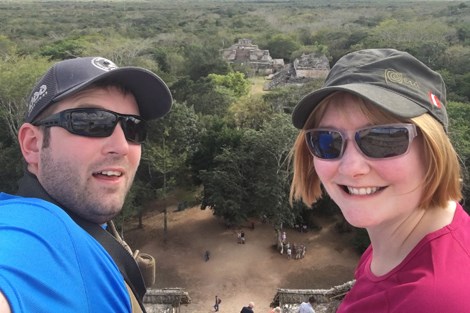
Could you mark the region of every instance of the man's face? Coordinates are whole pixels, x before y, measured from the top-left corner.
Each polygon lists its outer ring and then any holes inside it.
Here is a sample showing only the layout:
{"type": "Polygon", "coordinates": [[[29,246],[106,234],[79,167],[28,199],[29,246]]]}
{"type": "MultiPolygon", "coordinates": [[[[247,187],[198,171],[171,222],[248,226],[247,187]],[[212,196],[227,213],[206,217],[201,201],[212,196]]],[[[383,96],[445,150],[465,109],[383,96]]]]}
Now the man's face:
{"type": "MultiPolygon", "coordinates": [[[[89,221],[100,224],[110,220],[119,213],[122,208],[126,195],[131,186],[140,161],[141,153],[141,145],[127,141],[119,122],[110,137],[100,138],[86,137],[72,134],[62,127],[51,127],[49,145],[41,147],[37,176],[41,184],[52,197],[70,211],[89,221]]],[[[125,94],[115,87],[90,89],[60,102],[52,113],[56,113],[70,108],[101,108],[123,114],[139,115],[138,106],[132,94],[125,94]]]]}

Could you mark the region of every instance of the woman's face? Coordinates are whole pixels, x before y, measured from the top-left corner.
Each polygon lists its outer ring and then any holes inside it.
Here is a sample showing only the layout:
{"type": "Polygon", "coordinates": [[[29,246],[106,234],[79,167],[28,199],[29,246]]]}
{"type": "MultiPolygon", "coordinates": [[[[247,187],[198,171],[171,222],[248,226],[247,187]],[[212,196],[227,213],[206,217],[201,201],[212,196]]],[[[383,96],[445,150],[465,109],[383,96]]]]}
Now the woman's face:
{"type": "Polygon", "coordinates": [[[324,187],[330,196],[340,208],[347,221],[354,226],[364,228],[372,228],[399,224],[418,208],[422,194],[425,171],[424,160],[419,137],[414,138],[408,153],[391,159],[370,159],[363,156],[351,140],[356,130],[362,127],[371,126],[371,121],[360,111],[358,100],[350,96],[332,98],[318,126],[337,129],[346,134],[348,138],[343,156],[336,160],[325,160],[314,157],[314,163],[315,169],[324,187]]]}

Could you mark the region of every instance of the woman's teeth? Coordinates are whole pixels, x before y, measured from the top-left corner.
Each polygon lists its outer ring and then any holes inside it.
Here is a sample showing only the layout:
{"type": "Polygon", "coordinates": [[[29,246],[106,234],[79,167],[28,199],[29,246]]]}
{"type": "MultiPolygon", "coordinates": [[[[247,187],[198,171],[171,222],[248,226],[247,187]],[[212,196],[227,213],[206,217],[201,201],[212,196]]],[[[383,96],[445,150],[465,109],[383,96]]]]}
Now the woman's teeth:
{"type": "Polygon", "coordinates": [[[381,189],[379,188],[381,187],[364,187],[360,188],[350,187],[348,185],[347,189],[350,194],[355,195],[369,195],[374,193],[381,189]]]}

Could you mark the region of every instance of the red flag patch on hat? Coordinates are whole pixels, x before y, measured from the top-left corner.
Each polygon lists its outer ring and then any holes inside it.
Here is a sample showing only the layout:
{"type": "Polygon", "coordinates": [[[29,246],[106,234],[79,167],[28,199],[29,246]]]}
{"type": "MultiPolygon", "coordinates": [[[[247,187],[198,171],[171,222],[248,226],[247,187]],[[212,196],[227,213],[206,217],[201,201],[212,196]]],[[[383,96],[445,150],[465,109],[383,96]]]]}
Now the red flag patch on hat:
{"type": "Polygon", "coordinates": [[[429,92],[429,96],[430,100],[431,103],[438,108],[441,108],[442,106],[442,104],[437,96],[431,92],[429,92]]]}

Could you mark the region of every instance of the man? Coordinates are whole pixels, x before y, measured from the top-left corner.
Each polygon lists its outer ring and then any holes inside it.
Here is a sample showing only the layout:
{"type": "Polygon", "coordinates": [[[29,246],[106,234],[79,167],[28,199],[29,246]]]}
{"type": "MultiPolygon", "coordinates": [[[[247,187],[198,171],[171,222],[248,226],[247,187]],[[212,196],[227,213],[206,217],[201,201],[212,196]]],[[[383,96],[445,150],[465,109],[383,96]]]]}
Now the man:
{"type": "Polygon", "coordinates": [[[163,116],[170,110],[172,98],[167,86],[158,76],[142,68],[130,67],[118,68],[112,61],[99,57],[88,57],[63,61],[56,64],[49,70],[32,91],[25,122],[19,129],[18,140],[26,166],[25,176],[21,179],[17,196],[0,193],[0,312],[143,312],[142,298],[146,290],[139,270],[133,258],[114,237],[104,230],[106,224],[121,211],[125,197],[131,186],[141,157],[141,144],[146,138],[146,121],[163,116]]]}
{"type": "Polygon", "coordinates": [[[254,313],[254,304],[253,302],[249,302],[248,306],[241,308],[243,309],[239,312],[242,313],[254,313]]]}
{"type": "Polygon", "coordinates": [[[316,301],[315,297],[314,296],[310,296],[308,300],[308,302],[302,302],[299,308],[299,313],[315,313],[315,311],[313,308],[313,306],[316,301]]]}
{"type": "Polygon", "coordinates": [[[221,300],[216,294],[215,298],[214,311],[217,312],[219,311],[219,307],[221,302],[221,300]]]}

